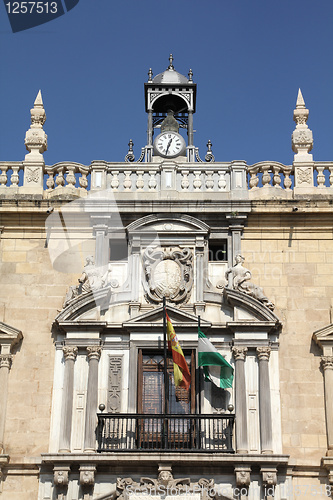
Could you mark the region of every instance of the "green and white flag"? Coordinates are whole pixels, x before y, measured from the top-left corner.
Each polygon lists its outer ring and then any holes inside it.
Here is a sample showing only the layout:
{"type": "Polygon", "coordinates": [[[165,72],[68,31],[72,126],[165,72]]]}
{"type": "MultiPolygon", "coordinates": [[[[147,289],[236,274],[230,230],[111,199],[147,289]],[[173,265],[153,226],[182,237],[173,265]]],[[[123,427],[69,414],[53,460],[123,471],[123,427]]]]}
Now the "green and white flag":
{"type": "Polygon", "coordinates": [[[232,387],[234,369],[224,358],[207,338],[202,331],[198,327],[198,367],[202,366],[205,374],[205,379],[210,381],[220,388],[226,389],[232,387]]]}

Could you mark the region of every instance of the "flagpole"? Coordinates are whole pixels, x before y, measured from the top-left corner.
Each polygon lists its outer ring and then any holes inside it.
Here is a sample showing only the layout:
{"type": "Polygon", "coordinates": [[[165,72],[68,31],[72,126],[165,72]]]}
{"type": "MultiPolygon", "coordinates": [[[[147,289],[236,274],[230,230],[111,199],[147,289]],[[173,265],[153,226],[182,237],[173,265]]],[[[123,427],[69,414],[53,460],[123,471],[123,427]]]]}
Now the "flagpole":
{"type": "MultiPolygon", "coordinates": [[[[198,348],[197,350],[197,357],[196,355],[197,361],[197,377],[198,395],[198,414],[201,414],[201,376],[200,369],[198,365],[198,348]]],[[[199,335],[200,323],[200,315],[198,315],[198,333],[199,335]]]]}
{"type": "Polygon", "coordinates": [[[163,333],[164,355],[164,407],[164,412],[165,416],[167,414],[168,402],[168,392],[167,387],[168,389],[167,378],[167,332],[166,311],[166,300],[164,296],[163,298],[163,333]]]}

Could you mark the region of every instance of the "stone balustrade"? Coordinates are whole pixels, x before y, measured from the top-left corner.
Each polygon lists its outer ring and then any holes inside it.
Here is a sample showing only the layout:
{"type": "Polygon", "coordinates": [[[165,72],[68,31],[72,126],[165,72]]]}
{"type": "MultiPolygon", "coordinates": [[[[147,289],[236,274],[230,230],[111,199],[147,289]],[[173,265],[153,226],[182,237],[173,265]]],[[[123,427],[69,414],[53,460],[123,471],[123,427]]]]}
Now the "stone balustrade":
{"type": "MultiPolygon", "coordinates": [[[[259,162],[249,166],[244,162],[202,164],[198,163],[179,163],[171,162],[134,164],[124,163],[110,163],[102,161],[94,161],[88,166],[73,162],[60,162],[51,166],[43,165],[43,189],[42,196],[36,188],[36,194],[45,199],[66,195],[81,197],[87,196],[88,192],[105,189],[111,189],[116,193],[155,193],[163,191],[176,191],[183,194],[192,193],[222,194],[249,190],[250,199],[275,197],[292,198],[295,194],[304,192],[314,194],[330,194],[333,186],[333,162],[314,162],[307,164],[284,165],[278,162],[269,161],[259,162]]],[[[24,162],[0,162],[0,198],[14,195],[24,194],[24,175],[30,182],[30,194],[33,194],[35,169],[24,162]]]]}
{"type": "Polygon", "coordinates": [[[264,162],[259,162],[253,165],[247,167],[247,171],[249,175],[249,189],[254,190],[260,187],[270,187],[283,188],[287,191],[291,191],[294,181],[293,175],[294,171],[293,166],[288,165],[288,166],[278,162],[270,162],[266,161],[264,162]]]}

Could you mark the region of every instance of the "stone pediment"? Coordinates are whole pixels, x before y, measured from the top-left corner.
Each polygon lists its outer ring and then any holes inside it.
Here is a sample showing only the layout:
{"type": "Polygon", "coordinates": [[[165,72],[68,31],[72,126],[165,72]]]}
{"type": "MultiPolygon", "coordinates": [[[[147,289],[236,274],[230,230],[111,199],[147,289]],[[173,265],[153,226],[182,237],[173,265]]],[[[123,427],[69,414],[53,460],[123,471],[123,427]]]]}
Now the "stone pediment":
{"type": "Polygon", "coordinates": [[[324,344],[329,346],[333,346],[333,323],[330,324],[314,332],[313,337],[314,340],[322,349],[324,344]]]}
{"type": "Polygon", "coordinates": [[[80,316],[86,312],[91,310],[99,306],[103,309],[109,307],[111,291],[111,287],[106,287],[98,290],[92,291],[88,293],[80,295],[69,302],[67,306],[59,313],[55,319],[56,322],[72,321],[77,320],[80,316]]]}
{"type": "Polygon", "coordinates": [[[23,337],[22,332],[19,330],[3,322],[0,322],[0,345],[4,346],[5,345],[10,346],[10,348],[20,341],[23,337]]]}
{"type": "Polygon", "coordinates": [[[130,224],[126,229],[128,233],[132,233],[137,232],[142,233],[161,232],[171,234],[178,234],[180,230],[183,233],[189,232],[197,234],[209,234],[209,226],[203,222],[195,218],[185,214],[173,214],[172,217],[169,215],[152,214],[141,218],[130,224]]]}
{"type": "MultiPolygon", "coordinates": [[[[159,306],[159,307],[151,311],[139,315],[124,322],[122,326],[130,330],[137,329],[145,329],[155,327],[160,328],[163,323],[163,306],[159,306]]],[[[168,305],[167,310],[168,315],[175,329],[187,328],[192,328],[195,333],[197,331],[198,323],[198,317],[194,315],[176,308],[172,306],[168,305]]],[[[213,324],[207,320],[201,319],[201,328],[210,328],[213,324]]]]}
{"type": "Polygon", "coordinates": [[[281,326],[279,319],[272,311],[261,302],[250,296],[237,290],[225,288],[223,292],[223,296],[226,303],[234,307],[237,307],[246,311],[251,316],[256,320],[260,322],[266,322],[273,323],[277,326],[281,326]]]}

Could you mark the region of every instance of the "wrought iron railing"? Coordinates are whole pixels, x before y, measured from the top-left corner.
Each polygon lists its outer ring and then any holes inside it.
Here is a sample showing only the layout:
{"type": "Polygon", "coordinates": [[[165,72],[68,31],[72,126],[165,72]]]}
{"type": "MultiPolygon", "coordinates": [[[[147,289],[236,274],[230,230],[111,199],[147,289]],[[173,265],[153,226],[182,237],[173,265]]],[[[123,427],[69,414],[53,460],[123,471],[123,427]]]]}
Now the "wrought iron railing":
{"type": "Polygon", "coordinates": [[[181,415],[177,414],[167,415],[123,414],[99,413],[98,418],[98,452],[165,451],[211,452],[234,453],[232,442],[234,419],[234,414],[192,415],[181,415]]]}

